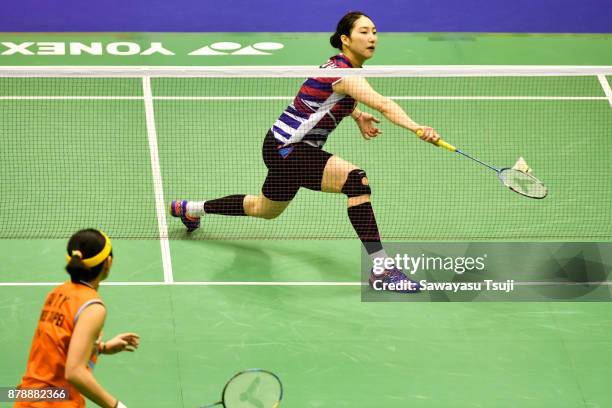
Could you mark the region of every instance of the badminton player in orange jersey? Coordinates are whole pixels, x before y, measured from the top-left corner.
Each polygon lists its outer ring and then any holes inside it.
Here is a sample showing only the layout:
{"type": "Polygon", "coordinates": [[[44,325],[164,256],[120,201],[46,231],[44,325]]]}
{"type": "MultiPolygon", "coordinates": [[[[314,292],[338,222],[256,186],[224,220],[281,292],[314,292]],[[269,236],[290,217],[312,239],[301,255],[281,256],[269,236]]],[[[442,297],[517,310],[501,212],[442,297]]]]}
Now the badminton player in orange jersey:
{"type": "Polygon", "coordinates": [[[68,242],[66,269],[72,279],[54,288],[46,297],[36,330],[34,335],[25,373],[18,388],[23,389],[42,389],[52,387],[64,388],[68,390],[68,399],[61,401],[16,402],[13,408],[85,408],[84,396],[103,408],[125,407],[125,405],[103,388],[93,376],[92,370],[99,354],[113,354],[123,351],[133,351],[139,346],[139,335],[132,333],[121,334],[107,341],[101,340],[103,326],[106,314],[106,308],[97,291],[100,282],[107,278],[112,264],[112,248],[110,239],[102,232],[94,229],[87,229],[75,233],[68,242]]]}

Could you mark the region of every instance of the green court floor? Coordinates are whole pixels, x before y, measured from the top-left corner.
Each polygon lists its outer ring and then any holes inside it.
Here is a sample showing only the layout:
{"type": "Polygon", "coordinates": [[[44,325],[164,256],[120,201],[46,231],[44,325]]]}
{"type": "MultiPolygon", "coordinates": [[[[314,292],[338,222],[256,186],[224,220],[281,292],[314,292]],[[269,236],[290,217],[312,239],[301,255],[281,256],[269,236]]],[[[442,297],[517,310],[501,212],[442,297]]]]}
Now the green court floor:
{"type": "MultiPolygon", "coordinates": [[[[266,368],[279,374],[287,391],[283,407],[429,407],[604,407],[612,405],[608,382],[612,372],[611,307],[606,303],[402,303],[365,303],[361,301],[359,245],[347,220],[344,197],[303,191],[280,218],[272,221],[211,217],[191,236],[167,214],[168,240],[160,240],[154,178],[142,83],[139,79],[0,80],[0,232],[0,353],[0,386],[15,386],[23,373],[32,336],[45,293],[68,276],[63,271],[66,238],[78,228],[93,226],[105,229],[114,237],[115,263],[108,283],[99,290],[108,307],[105,335],[134,330],[143,337],[138,352],[100,357],[95,373],[100,382],[129,406],[194,408],[217,399],[227,378],[248,366],[266,368]],[[1,99],[5,97],[68,96],[112,99],[1,99]]],[[[542,201],[530,201],[504,190],[491,172],[425,144],[383,122],[383,137],[365,143],[350,123],[342,124],[325,148],[366,169],[374,190],[373,201],[385,240],[426,241],[512,240],[539,241],[610,241],[612,237],[610,164],[612,108],[596,76],[582,77],[526,79],[489,78],[370,81],[382,93],[396,98],[416,120],[436,126],[448,141],[501,167],[523,155],[548,186],[551,195],[542,201]],[[501,99],[451,99],[466,95],[501,99]],[[438,99],[401,99],[430,95],[438,99]]],[[[265,175],[259,149],[265,132],[289,100],[277,98],[248,101],[201,100],[200,96],[293,96],[300,80],[244,81],[240,87],[224,81],[153,79],[152,91],[162,190],[166,202],[174,198],[204,199],[236,193],[257,193],[265,175]],[[239,138],[240,148],[228,147],[220,138],[239,138]]],[[[455,42],[457,64],[465,43],[455,42]]]]}
{"type": "MultiPolygon", "coordinates": [[[[142,346],[136,353],[101,357],[95,373],[105,386],[132,406],[169,407],[194,407],[215,399],[227,378],[235,371],[245,367],[266,367],[275,370],[283,379],[286,389],[286,407],[359,406],[414,407],[472,406],[521,407],[576,407],[607,406],[610,402],[607,384],[611,371],[609,306],[604,304],[506,303],[468,304],[360,303],[359,289],[354,287],[291,287],[109,286],[100,289],[109,309],[105,334],[134,330],[142,336],[142,346]]],[[[14,384],[22,372],[38,310],[47,287],[3,287],[0,305],[3,311],[3,367],[0,378],[3,384],[14,384]]]]}

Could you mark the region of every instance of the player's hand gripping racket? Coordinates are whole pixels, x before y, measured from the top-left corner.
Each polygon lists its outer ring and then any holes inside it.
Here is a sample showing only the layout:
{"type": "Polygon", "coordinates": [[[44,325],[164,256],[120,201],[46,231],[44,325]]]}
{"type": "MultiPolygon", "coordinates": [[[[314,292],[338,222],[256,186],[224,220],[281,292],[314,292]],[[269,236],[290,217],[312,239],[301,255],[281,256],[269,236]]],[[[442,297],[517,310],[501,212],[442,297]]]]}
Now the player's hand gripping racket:
{"type": "MultiPolygon", "coordinates": [[[[528,173],[512,168],[497,168],[469,155],[461,150],[441,139],[439,139],[435,144],[452,152],[458,153],[496,172],[501,182],[512,191],[527,197],[538,199],[546,197],[548,191],[544,184],[538,179],[528,173]]],[[[415,132],[419,137],[423,135],[423,130],[419,129],[415,132]]]]}
{"type": "Polygon", "coordinates": [[[201,408],[208,408],[217,406],[221,406],[225,408],[279,408],[283,395],[283,389],[282,384],[278,376],[271,372],[260,369],[249,369],[238,373],[229,380],[222,391],[222,400],[213,404],[207,405],[201,408]]]}

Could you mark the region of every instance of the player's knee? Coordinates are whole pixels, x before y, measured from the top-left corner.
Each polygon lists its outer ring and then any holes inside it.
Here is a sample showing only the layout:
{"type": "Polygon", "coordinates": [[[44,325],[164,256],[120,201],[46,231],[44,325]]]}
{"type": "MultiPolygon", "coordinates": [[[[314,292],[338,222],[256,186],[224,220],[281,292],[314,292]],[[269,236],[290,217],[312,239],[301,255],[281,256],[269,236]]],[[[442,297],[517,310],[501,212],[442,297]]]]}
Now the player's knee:
{"type": "Polygon", "coordinates": [[[259,218],[268,219],[273,219],[278,217],[284,211],[284,207],[274,207],[266,206],[263,202],[258,201],[253,208],[252,215],[259,218]]]}
{"type": "Polygon", "coordinates": [[[274,219],[281,215],[283,211],[283,209],[267,209],[266,211],[262,211],[260,217],[266,219],[271,220],[269,219],[274,219]]]}
{"type": "Polygon", "coordinates": [[[367,195],[371,195],[371,191],[366,173],[364,170],[359,169],[355,169],[350,172],[344,185],[341,191],[350,198],[362,196],[367,195]]]}

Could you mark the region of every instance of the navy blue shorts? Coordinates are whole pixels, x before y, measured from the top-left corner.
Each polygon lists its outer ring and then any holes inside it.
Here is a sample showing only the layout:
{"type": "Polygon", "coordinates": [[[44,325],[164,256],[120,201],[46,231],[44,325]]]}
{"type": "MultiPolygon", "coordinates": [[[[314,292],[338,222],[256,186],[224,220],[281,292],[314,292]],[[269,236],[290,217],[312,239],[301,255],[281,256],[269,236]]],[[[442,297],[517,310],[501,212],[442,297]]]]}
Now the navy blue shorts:
{"type": "Polygon", "coordinates": [[[289,201],[293,199],[301,187],[317,191],[321,191],[321,184],[325,167],[332,154],[321,149],[304,143],[298,143],[285,147],[274,136],[272,131],[268,131],[263,143],[262,154],[265,165],[268,169],[268,173],[262,188],[263,195],[274,201],[289,201]]]}

